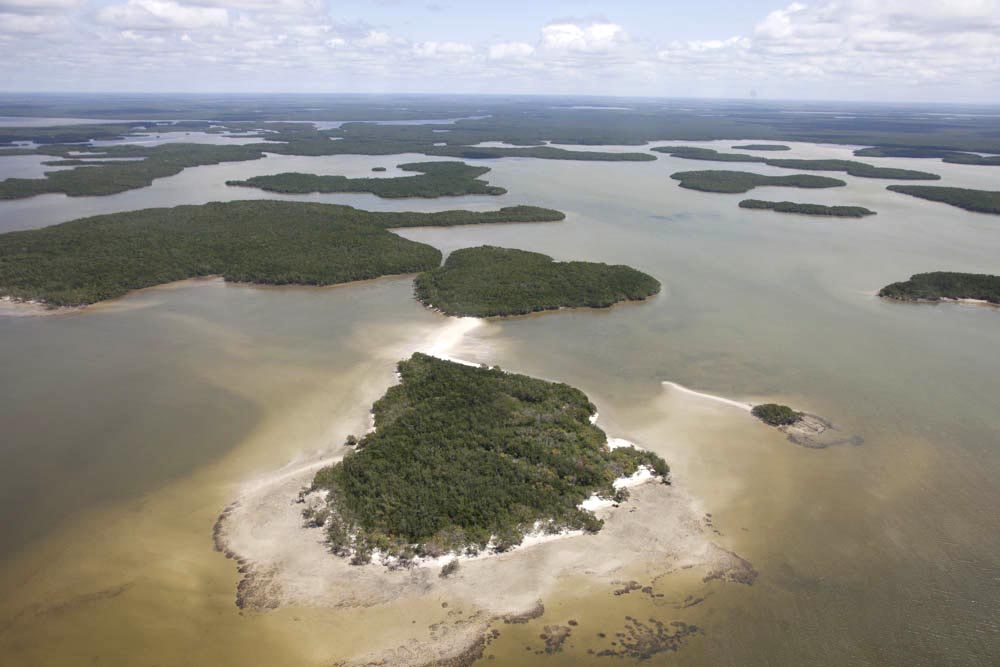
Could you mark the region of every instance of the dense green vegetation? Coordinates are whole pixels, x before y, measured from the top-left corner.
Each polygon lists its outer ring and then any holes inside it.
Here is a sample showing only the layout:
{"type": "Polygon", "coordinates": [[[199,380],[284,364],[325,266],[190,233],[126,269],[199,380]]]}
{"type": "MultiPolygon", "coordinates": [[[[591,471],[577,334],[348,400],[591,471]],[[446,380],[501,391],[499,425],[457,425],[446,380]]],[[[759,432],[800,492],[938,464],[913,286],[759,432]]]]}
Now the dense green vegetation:
{"type": "Polygon", "coordinates": [[[421,274],[415,280],[415,290],[418,300],[449,315],[466,315],[479,317],[516,315],[565,307],[607,307],[624,300],[641,300],[659,292],[661,283],[648,275],[626,266],[587,262],[556,262],[547,255],[519,250],[482,246],[458,250],[449,255],[444,265],[421,274]]]}
{"type": "Polygon", "coordinates": [[[939,180],[941,176],[931,173],[904,169],[873,166],[865,163],[848,160],[828,159],[768,159],[765,164],[776,167],[792,169],[800,169],[812,171],[840,171],[856,177],[902,180],[939,180]]]}
{"type": "Polygon", "coordinates": [[[858,218],[875,214],[875,212],[861,206],[829,206],[816,204],[798,203],[787,201],[777,202],[754,199],[747,199],[740,202],[739,207],[747,209],[764,209],[773,210],[777,212],[821,216],[843,217],[858,218]]]}
{"type": "Polygon", "coordinates": [[[788,146],[779,144],[749,144],[747,145],[735,145],[731,148],[738,150],[767,151],[773,152],[782,151],[788,151],[792,149],[788,146]]]}
{"type": "Polygon", "coordinates": [[[977,274],[950,272],[931,272],[913,275],[909,280],[890,284],[880,290],[879,296],[901,300],[914,300],[937,301],[941,299],[972,299],[983,300],[1000,305],[1000,276],[985,274],[977,274]]]}
{"type": "Polygon", "coordinates": [[[489,185],[478,177],[491,170],[486,167],[474,167],[461,162],[423,162],[397,165],[404,171],[419,172],[420,176],[409,176],[390,178],[352,178],[336,175],[320,175],[300,173],[285,173],[263,176],[256,176],[246,180],[227,181],[227,185],[253,187],[273,192],[298,194],[307,193],[366,192],[385,198],[460,196],[470,194],[499,195],[506,193],[504,188],[489,185]]]}
{"type": "Polygon", "coordinates": [[[827,177],[802,174],[783,176],[769,176],[748,172],[717,170],[679,172],[672,174],[671,178],[680,181],[680,187],[708,192],[729,193],[744,193],[756,187],[767,186],[776,186],[810,188],[821,188],[846,186],[844,181],[827,177]]]}
{"type": "Polygon", "coordinates": [[[36,230],[0,234],[0,296],[41,301],[55,306],[82,305],[117,297],[133,290],[197,276],[220,275],[228,280],[253,283],[325,285],[430,269],[439,265],[442,254],[431,246],[406,240],[386,230],[391,227],[558,220],[562,213],[530,207],[512,207],[490,212],[448,211],[437,213],[384,213],[363,211],[346,206],[278,201],[242,201],[135,211],[91,217],[36,230]]]}
{"type": "Polygon", "coordinates": [[[938,158],[947,163],[966,164],[988,166],[1000,166],[1000,155],[989,155],[985,156],[972,153],[931,148],[907,147],[903,146],[897,147],[880,147],[862,148],[854,152],[854,156],[865,157],[930,158],[938,158]]]}
{"type": "MultiPolygon", "coordinates": [[[[126,126],[134,119],[186,119],[191,129],[215,131],[212,125],[223,125],[231,131],[255,131],[284,120],[355,121],[439,119],[463,119],[446,125],[377,125],[373,123],[349,123],[330,134],[395,143],[470,145],[485,141],[501,141],[522,146],[537,145],[549,140],[555,143],[588,145],[613,144],[641,145],[651,141],[676,140],[695,141],[722,140],[764,142],[798,141],[876,146],[905,146],[1000,154],[1000,139],[996,132],[996,119],[987,115],[956,115],[948,117],[919,108],[877,108],[851,104],[823,104],[819,111],[837,110],[837,114],[794,113],[817,110],[815,103],[687,100],[680,104],[654,99],[629,99],[627,110],[573,109],[573,105],[621,105],[621,101],[604,98],[575,99],[504,96],[327,95],[305,94],[219,96],[215,95],[150,95],[110,94],[79,96],[0,94],[0,115],[101,118],[126,126]],[[443,127],[448,133],[432,133],[443,127]],[[213,119],[206,129],[204,119],[213,119]]],[[[25,130],[16,140],[29,140],[49,134],[49,128],[19,128],[25,130]]]]}
{"type": "Polygon", "coordinates": [[[760,420],[772,426],[782,426],[794,424],[802,417],[801,413],[796,411],[785,405],[770,403],[757,405],[752,408],[751,413],[760,420]]]}
{"type": "MultiPolygon", "coordinates": [[[[148,186],[156,179],[174,175],[189,167],[264,158],[264,151],[252,146],[189,144],[176,143],[151,147],[131,146],[115,146],[101,149],[101,158],[142,158],[138,161],[118,162],[86,162],[74,169],[48,172],[45,178],[37,179],[12,178],[0,181],[0,200],[21,198],[48,193],[63,193],[69,196],[108,195],[148,186]]],[[[63,147],[66,151],[80,147],[63,147]]]]}
{"type": "Polygon", "coordinates": [[[598,532],[603,522],[577,506],[594,493],[609,497],[614,495],[613,481],[646,466],[665,477],[670,469],[656,454],[627,447],[608,449],[604,432],[589,422],[596,410],[584,393],[570,386],[503,372],[498,368],[471,367],[418,353],[398,365],[400,381],[373,405],[375,431],[366,435],[340,463],[317,472],[312,489],[326,489],[329,514],[323,518],[331,550],[360,564],[370,562],[373,550],[398,557],[435,556],[490,547],[502,552],[521,543],[524,534],[539,525],[550,532],[566,528],[598,532]]]}
{"type": "Polygon", "coordinates": [[[949,204],[970,211],[983,213],[1000,214],[1000,191],[992,191],[953,187],[908,185],[890,185],[887,189],[893,191],[929,200],[949,204]]]}
{"type": "Polygon", "coordinates": [[[725,162],[737,162],[758,163],[780,168],[797,169],[812,171],[840,171],[856,177],[893,179],[898,180],[939,180],[940,176],[930,173],[904,169],[877,167],[856,161],[832,159],[784,159],[770,158],[734,153],[721,153],[713,149],[682,146],[666,146],[651,149],[658,152],[667,153],[673,156],[688,159],[725,162]]]}
{"type": "Polygon", "coordinates": [[[486,159],[512,157],[589,161],[649,161],[657,159],[647,153],[625,153],[590,151],[576,151],[547,146],[521,147],[492,147],[439,146],[429,148],[423,151],[426,155],[433,155],[455,157],[466,159],[486,159]]]}

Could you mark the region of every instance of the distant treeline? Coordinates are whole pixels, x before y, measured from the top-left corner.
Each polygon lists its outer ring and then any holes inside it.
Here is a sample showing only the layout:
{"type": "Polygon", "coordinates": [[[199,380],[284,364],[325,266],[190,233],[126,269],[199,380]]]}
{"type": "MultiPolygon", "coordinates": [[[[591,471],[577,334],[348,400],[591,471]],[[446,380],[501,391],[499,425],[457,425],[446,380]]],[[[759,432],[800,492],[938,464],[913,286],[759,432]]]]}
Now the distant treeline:
{"type": "Polygon", "coordinates": [[[942,299],[972,299],[983,300],[1000,305],[1000,276],[985,274],[978,274],[951,272],[931,272],[912,275],[909,280],[890,284],[880,289],[879,296],[898,300],[917,301],[938,301],[942,299]]]}
{"type": "Polygon", "coordinates": [[[857,218],[875,214],[875,212],[861,206],[832,206],[804,203],[798,203],[787,201],[778,202],[753,199],[747,199],[740,202],[739,207],[747,209],[764,209],[773,210],[777,212],[821,216],[857,218]]]}
{"type": "Polygon", "coordinates": [[[964,164],[986,166],[1000,166],[1000,155],[981,155],[974,153],[955,151],[943,149],[912,147],[880,147],[861,148],[853,152],[855,156],[864,157],[920,158],[936,158],[948,163],[964,164]]]}
{"type": "Polygon", "coordinates": [[[673,156],[688,159],[712,161],[757,163],[780,168],[799,169],[810,171],[839,171],[857,177],[890,179],[897,180],[939,180],[941,176],[931,173],[897,168],[877,167],[857,161],[833,159],[787,159],[767,158],[736,153],[721,153],[713,149],[683,146],[666,146],[651,149],[658,152],[667,153],[673,156]]]}
{"type": "Polygon", "coordinates": [[[607,307],[621,301],[644,299],[660,291],[660,283],[651,276],[626,266],[589,262],[556,262],[545,254],[488,246],[458,250],[449,255],[444,265],[421,274],[415,279],[415,293],[420,301],[447,314],[480,317],[517,315],[566,307],[607,307]]]}
{"type": "Polygon", "coordinates": [[[777,144],[749,144],[745,145],[735,145],[731,148],[738,150],[767,151],[773,152],[792,150],[789,146],[777,144]]]}

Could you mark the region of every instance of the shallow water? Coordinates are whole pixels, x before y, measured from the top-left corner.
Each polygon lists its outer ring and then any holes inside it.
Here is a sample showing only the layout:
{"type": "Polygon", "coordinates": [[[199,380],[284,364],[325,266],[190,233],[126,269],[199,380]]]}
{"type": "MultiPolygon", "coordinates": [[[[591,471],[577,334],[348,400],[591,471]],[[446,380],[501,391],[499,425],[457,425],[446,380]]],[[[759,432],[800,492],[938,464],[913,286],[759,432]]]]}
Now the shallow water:
{"type": "MultiPolygon", "coordinates": [[[[289,197],[383,210],[435,210],[531,203],[567,211],[564,223],[405,230],[400,234],[447,250],[486,243],[542,251],[557,257],[627,263],[660,278],[665,290],[651,301],[600,311],[567,311],[490,323],[469,335],[455,355],[577,385],[597,403],[603,428],[660,452],[713,519],[719,544],[749,559],[760,574],[753,586],[696,581],[683,572],[650,584],[665,598],[613,594],[581,580],[545,600],[547,614],[523,626],[500,626],[501,637],[487,649],[497,664],[590,664],[624,626],[626,616],[696,624],[702,630],[675,652],[659,653],[645,665],[991,665],[1000,651],[1000,507],[996,337],[1000,310],[975,306],[894,304],[871,296],[882,285],[928,269],[996,272],[1000,231],[995,218],[884,191],[889,182],[830,173],[849,185],[829,190],[759,189],[745,196],[684,191],[668,178],[674,171],[721,168],[791,174],[775,168],[661,157],[650,163],[580,163],[523,159],[487,160],[489,182],[509,189],[507,196],[385,201],[366,194],[289,197]],[[826,417],[865,444],[816,451],[798,447],[735,408],[670,389],[664,380],[740,401],[778,400],[826,417]],[[827,220],[736,208],[747,197],[868,206],[879,214],[862,220],[827,220]],[[560,653],[539,655],[544,627],[578,621],[560,653]],[[696,589],[709,593],[704,602],[685,608],[685,596],[696,589]]],[[[164,664],[324,665],[442,610],[391,606],[363,611],[290,609],[243,616],[233,605],[235,566],[211,550],[211,523],[241,483],[364,429],[368,405],[392,380],[392,366],[445,323],[412,301],[408,277],[326,289],[250,288],[204,281],[145,291],[78,314],[0,318],[1,420],[0,650],[16,665],[132,664],[140,653],[164,664]]],[[[361,175],[425,156],[271,157],[259,161],[195,168],[138,191],[102,198],[43,197],[0,204],[0,229],[28,228],[116,210],[266,196],[253,190],[224,186],[227,179],[294,170],[361,175]]],[[[941,173],[944,184],[991,188],[996,168],[944,164],[934,160],[878,159],[867,162],[941,173]]],[[[850,157],[850,148],[793,144],[782,157],[850,157]]],[[[743,142],[696,143],[723,149],[743,142]]]]}

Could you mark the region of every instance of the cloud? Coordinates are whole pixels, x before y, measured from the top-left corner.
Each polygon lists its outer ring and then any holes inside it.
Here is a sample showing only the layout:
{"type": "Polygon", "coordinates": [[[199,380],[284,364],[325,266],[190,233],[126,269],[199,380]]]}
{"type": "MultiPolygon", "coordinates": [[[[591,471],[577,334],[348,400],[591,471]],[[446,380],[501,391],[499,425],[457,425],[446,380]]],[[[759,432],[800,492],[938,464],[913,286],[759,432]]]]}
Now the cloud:
{"type": "Polygon", "coordinates": [[[644,26],[632,11],[614,17],[564,18],[542,25],[506,30],[500,22],[487,40],[476,41],[460,22],[464,12],[456,5],[447,9],[449,21],[407,23],[405,6],[425,17],[433,0],[407,3],[385,0],[379,24],[343,20],[341,4],[323,0],[0,0],[0,33],[7,75],[0,89],[157,85],[175,90],[201,84],[203,90],[273,89],[310,91],[330,88],[393,91],[584,93],[663,95],[743,95],[753,87],[765,96],[810,97],[953,99],[994,101],[1000,92],[1000,0],[788,0],[786,5],[735,28],[713,33],[712,24],[702,25],[695,40],[669,26],[644,26]]]}
{"type": "Polygon", "coordinates": [[[76,9],[82,6],[84,0],[0,0],[0,14],[4,15],[17,14],[41,14],[65,12],[76,9]]]}
{"type": "Polygon", "coordinates": [[[571,22],[551,23],[542,28],[540,48],[556,51],[585,52],[605,52],[627,41],[627,35],[620,25],[608,22],[596,22],[584,25],[571,22]]]}
{"type": "Polygon", "coordinates": [[[473,54],[475,51],[472,46],[463,43],[453,42],[435,42],[431,41],[418,43],[413,45],[413,50],[414,54],[420,57],[440,57],[467,56],[473,54]]]}
{"type": "Polygon", "coordinates": [[[488,58],[492,60],[514,60],[526,58],[532,55],[535,51],[534,47],[526,43],[520,42],[505,42],[491,45],[488,51],[488,58]]]}
{"type": "Polygon", "coordinates": [[[26,35],[31,35],[45,33],[66,27],[67,23],[46,15],[34,14],[0,13],[0,24],[4,32],[26,35]]]}
{"type": "Polygon", "coordinates": [[[370,30],[359,42],[362,46],[369,47],[383,47],[389,45],[392,41],[392,39],[387,32],[376,30],[370,30]]]}
{"type": "Polygon", "coordinates": [[[189,30],[225,26],[230,18],[226,9],[211,7],[195,7],[182,5],[172,0],[128,0],[127,4],[111,5],[103,8],[97,13],[97,18],[100,23],[124,29],[154,30],[173,29],[189,30]]]}

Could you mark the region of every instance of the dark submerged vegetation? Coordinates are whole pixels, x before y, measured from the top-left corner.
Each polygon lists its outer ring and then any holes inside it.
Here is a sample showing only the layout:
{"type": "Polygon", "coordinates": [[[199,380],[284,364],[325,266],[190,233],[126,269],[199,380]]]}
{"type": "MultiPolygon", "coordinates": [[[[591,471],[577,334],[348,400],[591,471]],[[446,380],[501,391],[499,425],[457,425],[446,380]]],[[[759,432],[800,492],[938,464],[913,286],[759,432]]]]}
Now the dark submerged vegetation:
{"type": "Polygon", "coordinates": [[[1000,214],[1000,191],[993,191],[954,187],[907,185],[891,185],[886,189],[893,191],[932,201],[949,204],[973,212],[995,214],[1000,214]]]}
{"type": "Polygon", "coordinates": [[[817,204],[801,203],[786,201],[778,202],[753,199],[747,199],[739,202],[739,207],[746,209],[760,209],[773,210],[777,212],[818,216],[838,217],[859,218],[875,214],[875,212],[861,206],[830,206],[817,204]]]}
{"type": "Polygon", "coordinates": [[[800,174],[784,176],[769,176],[748,172],[716,170],[678,172],[671,175],[672,179],[678,180],[681,187],[707,192],[728,193],[745,193],[756,187],[773,186],[812,188],[840,187],[847,185],[844,181],[828,177],[800,174]]]}
{"type": "Polygon", "coordinates": [[[432,246],[407,240],[387,231],[392,227],[560,220],[561,212],[531,207],[510,207],[488,212],[450,211],[435,213],[370,212],[337,205],[273,201],[239,201],[143,210],[89,217],[41,229],[0,234],[0,296],[61,306],[84,305],[120,296],[130,291],[192,277],[219,275],[230,281],[264,284],[324,285],[427,270],[439,265],[442,254],[432,246]]]}
{"type": "Polygon", "coordinates": [[[311,193],[366,192],[385,198],[461,196],[470,194],[499,195],[506,193],[504,188],[489,185],[478,177],[490,171],[489,167],[471,166],[462,162],[423,162],[397,165],[404,171],[416,172],[420,175],[389,178],[352,178],[336,175],[320,175],[300,173],[285,173],[263,176],[257,176],[244,180],[226,181],[229,186],[255,187],[272,192],[296,194],[311,193]]]}
{"type": "Polygon", "coordinates": [[[802,418],[802,414],[785,405],[770,403],[753,406],[751,411],[752,415],[769,425],[774,426],[787,426],[795,423],[802,418]]]}
{"type": "Polygon", "coordinates": [[[644,299],[660,291],[660,283],[651,276],[626,266],[589,262],[556,262],[545,254],[488,246],[457,250],[450,255],[443,266],[422,273],[415,279],[415,294],[420,301],[446,314],[483,317],[517,315],[566,307],[608,307],[620,301],[644,299]]]}
{"type": "Polygon", "coordinates": [[[328,490],[326,531],[331,550],[359,565],[370,561],[374,551],[403,559],[478,552],[488,547],[500,552],[520,545],[525,533],[540,528],[554,533],[564,529],[600,530],[603,521],[577,506],[594,493],[609,497],[614,493],[613,481],[645,466],[664,478],[670,469],[658,455],[628,447],[608,449],[604,432],[589,422],[596,409],[582,392],[569,386],[487,368],[467,366],[418,353],[398,365],[400,381],[372,406],[376,430],[365,436],[341,462],[317,472],[311,490],[328,490]]]}
{"type": "Polygon", "coordinates": [[[982,300],[995,304],[1000,304],[1000,276],[985,274],[977,274],[953,272],[930,272],[912,275],[907,281],[893,283],[882,288],[879,293],[880,297],[909,301],[938,301],[942,299],[971,299],[982,300]]]}

